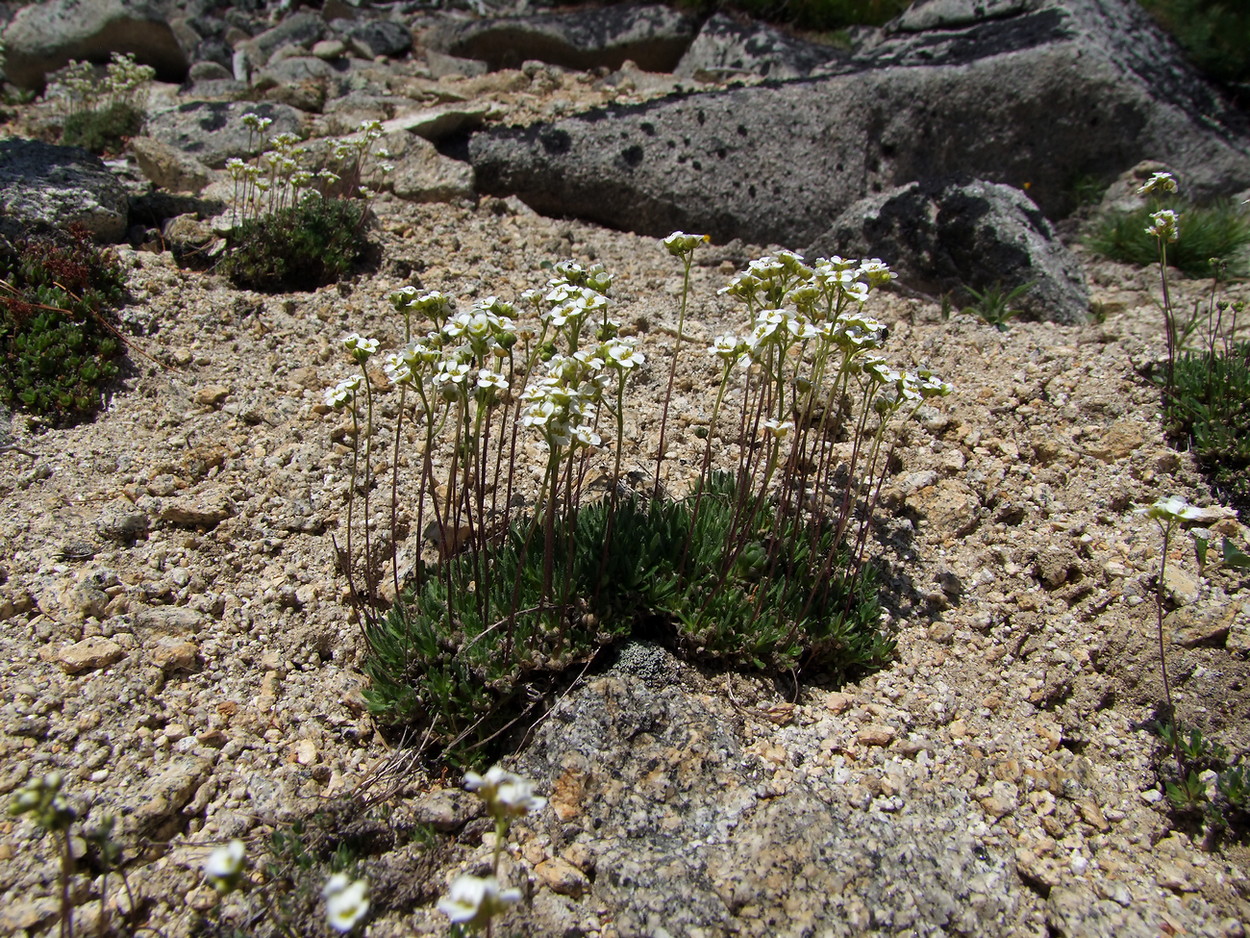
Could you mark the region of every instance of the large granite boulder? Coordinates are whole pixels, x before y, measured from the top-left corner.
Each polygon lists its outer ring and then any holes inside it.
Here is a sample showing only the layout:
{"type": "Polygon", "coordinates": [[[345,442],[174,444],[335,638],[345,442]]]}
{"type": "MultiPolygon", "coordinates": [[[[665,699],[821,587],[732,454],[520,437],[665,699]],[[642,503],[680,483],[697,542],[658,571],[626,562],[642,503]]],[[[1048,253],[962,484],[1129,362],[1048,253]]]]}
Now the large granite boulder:
{"type": "Polygon", "coordinates": [[[454,56],[485,61],[493,68],[519,67],[526,60],[536,60],[573,69],[590,70],[601,67],[616,70],[628,59],[646,71],[671,72],[694,37],[696,25],[694,17],[660,5],[639,6],[626,4],[566,12],[489,18],[446,24],[432,31],[426,38],[426,47],[454,56]]]}
{"type": "Polygon", "coordinates": [[[966,24],[912,33],[900,27],[857,55],[855,70],[847,74],[654,101],[644,105],[604,110],[523,129],[491,130],[472,136],[468,148],[481,191],[517,195],[540,212],[580,217],[652,235],[680,228],[759,243],[808,244],[857,199],[914,181],[958,173],[1024,188],[1052,219],[1075,208],[1075,181],[1092,177],[1109,181],[1145,157],[1163,160],[1180,172],[1192,197],[1234,192],[1250,184],[1250,147],[1243,116],[1229,108],[1182,60],[1141,9],[1126,0],[1035,0],[1026,4],[994,5],[1017,12],[994,17],[979,12],[966,24]]]}
{"type": "Polygon", "coordinates": [[[269,138],[281,133],[301,133],[303,122],[300,112],[289,106],[271,103],[190,101],[151,115],[145,126],[145,133],[156,140],[176,148],[212,168],[222,168],[230,157],[246,158],[261,152],[262,140],[241,123],[243,116],[250,112],[273,121],[268,128],[269,138]]]}
{"type": "Polygon", "coordinates": [[[0,218],[8,235],[11,228],[65,228],[77,222],[102,242],[119,242],[124,235],[128,224],[129,202],[125,187],[104,165],[98,157],[81,148],[56,146],[33,140],[11,137],[0,141],[0,218]]]}
{"type": "Polygon", "coordinates": [[[969,301],[968,287],[978,292],[1032,285],[1015,303],[1032,318],[1071,323],[1086,322],[1090,301],[1081,268],[1073,254],[1058,240],[1049,222],[1025,193],[1005,185],[974,180],[914,182],[856,202],[807,248],[807,256],[879,256],[887,261],[906,287],[933,295],[955,293],[961,301],[969,301]]]}
{"type": "Polygon", "coordinates": [[[27,90],[38,90],[43,87],[46,75],[66,65],[72,59],[106,63],[113,52],[133,54],[138,62],[155,67],[158,80],[179,83],[185,79],[190,63],[170,24],[157,4],[141,0],[53,0],[53,2],[30,4],[19,11],[4,31],[5,60],[4,73],[10,83],[27,90]]]}
{"type": "Polygon", "coordinates": [[[800,40],[767,24],[740,20],[718,12],[707,20],[674,70],[676,76],[701,80],[721,80],[742,75],[753,75],[775,80],[788,80],[809,76],[814,73],[829,74],[851,70],[851,56],[849,52],[833,47],[800,40]]]}
{"type": "MultiPolygon", "coordinates": [[[[550,805],[531,822],[550,838],[552,853],[571,850],[596,858],[589,903],[623,935],[818,935],[834,938],[882,932],[897,934],[1008,934],[1028,892],[1016,875],[1014,858],[986,828],[980,809],[961,791],[933,784],[888,804],[853,804],[852,785],[825,787],[820,796],[801,782],[779,788],[771,782],[775,767],[749,752],[736,728],[742,720],[724,700],[692,690],[680,664],[655,645],[627,645],[619,665],[566,696],[547,719],[517,767],[526,777],[550,780],[550,805]]],[[[550,934],[551,908],[515,911],[508,926],[522,934],[550,934]]]]}

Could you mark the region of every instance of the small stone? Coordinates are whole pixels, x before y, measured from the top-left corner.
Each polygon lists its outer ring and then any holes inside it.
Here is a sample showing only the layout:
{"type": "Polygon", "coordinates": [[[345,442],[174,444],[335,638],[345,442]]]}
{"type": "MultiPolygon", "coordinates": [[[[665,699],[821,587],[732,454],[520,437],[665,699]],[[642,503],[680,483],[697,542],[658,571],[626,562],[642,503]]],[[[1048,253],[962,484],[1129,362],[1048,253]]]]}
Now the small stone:
{"type": "Polygon", "coordinates": [[[996,781],[993,785],[989,796],[981,799],[980,803],[985,812],[996,818],[1002,817],[1015,811],[1019,803],[1018,789],[1016,785],[1005,781],[996,781]]]}
{"type": "Polygon", "coordinates": [[[194,401],[201,406],[218,407],[224,402],[229,395],[231,389],[224,385],[207,385],[197,390],[194,395],[194,401]]]}
{"type": "Polygon", "coordinates": [[[1202,607],[1184,606],[1167,615],[1164,620],[1165,634],[1170,634],[1172,643],[1188,648],[1203,647],[1220,647],[1224,645],[1237,615],[1237,607],[1232,602],[1202,607]]]}
{"type": "Polygon", "coordinates": [[[52,921],[59,912],[59,901],[53,898],[44,897],[34,899],[6,902],[0,912],[0,933],[13,935],[39,930],[41,926],[52,921]]]}
{"type": "Polygon", "coordinates": [[[431,793],[418,801],[414,807],[414,817],[419,823],[426,824],[443,833],[453,832],[461,828],[472,816],[477,806],[476,801],[470,802],[459,792],[448,790],[440,790],[431,793]]]}
{"type": "Polygon", "coordinates": [[[148,660],[157,667],[166,672],[184,670],[193,670],[198,663],[199,649],[193,641],[162,638],[147,651],[148,660]]]}
{"type": "Polygon", "coordinates": [[[855,699],[852,695],[841,692],[835,691],[829,693],[825,699],[825,705],[833,714],[841,714],[850,708],[854,703],[855,699]]]}
{"type": "Polygon", "coordinates": [[[336,39],[325,39],[314,43],[311,50],[313,56],[326,61],[330,61],[341,58],[347,53],[347,46],[343,41],[336,39]]]}
{"type": "Polygon", "coordinates": [[[160,513],[161,520],[183,526],[211,528],[234,515],[235,511],[233,504],[224,494],[210,494],[201,495],[172,500],[163,507],[160,513]]]}
{"type": "Polygon", "coordinates": [[[117,504],[106,506],[95,523],[96,532],[101,538],[123,544],[128,544],[147,535],[149,528],[149,520],[146,514],[137,510],[126,501],[117,504]]]}
{"type": "Polygon", "coordinates": [[[558,894],[580,899],[589,888],[589,880],[579,869],[562,858],[553,857],[538,863],[534,870],[539,882],[558,894]]]}
{"type": "Polygon", "coordinates": [[[56,660],[63,670],[72,674],[106,667],[120,660],[125,654],[121,646],[114,641],[99,636],[95,636],[61,649],[56,654],[56,660]]]}
{"type": "Polygon", "coordinates": [[[1173,602],[1181,606],[1188,605],[1196,601],[1198,596],[1199,584],[1195,578],[1174,566],[1169,565],[1164,572],[1163,583],[1164,591],[1173,602]]]}
{"type": "Polygon", "coordinates": [[[1111,462],[1128,457],[1143,444],[1145,437],[1143,426],[1140,421],[1124,420],[1115,423],[1099,438],[1086,445],[1086,452],[1105,462],[1111,462]]]}
{"type": "Polygon", "coordinates": [[[192,635],[198,632],[204,620],[203,614],[185,607],[165,606],[158,606],[142,609],[135,613],[135,624],[137,628],[150,630],[161,635],[172,636],[192,635]]]}
{"type": "Polygon", "coordinates": [[[881,724],[868,724],[859,730],[856,736],[857,741],[862,745],[871,746],[887,746],[893,741],[897,734],[897,730],[892,726],[881,724]]]}
{"type": "Polygon", "coordinates": [[[300,765],[306,766],[313,764],[317,758],[317,749],[314,743],[308,739],[301,739],[295,745],[292,750],[292,760],[300,765]]]}
{"type": "Polygon", "coordinates": [[[1158,884],[1163,888],[1178,892],[1185,892],[1194,891],[1195,887],[1182,869],[1176,863],[1163,859],[1156,859],[1155,864],[1155,873],[1158,884]]]}

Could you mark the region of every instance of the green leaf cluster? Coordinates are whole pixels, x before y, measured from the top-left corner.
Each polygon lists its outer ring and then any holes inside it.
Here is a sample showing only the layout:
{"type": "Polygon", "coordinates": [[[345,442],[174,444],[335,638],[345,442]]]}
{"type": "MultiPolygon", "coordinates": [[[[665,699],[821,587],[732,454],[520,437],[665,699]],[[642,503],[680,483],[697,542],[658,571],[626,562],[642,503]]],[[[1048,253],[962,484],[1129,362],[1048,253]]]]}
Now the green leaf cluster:
{"type": "Polygon", "coordinates": [[[1240,508],[1250,507],[1250,342],[1231,344],[1227,350],[1219,349],[1181,354],[1174,365],[1174,395],[1165,403],[1171,436],[1187,441],[1199,464],[1230,502],[1240,508]]]}
{"type": "Polygon", "coordinates": [[[1239,0],[1139,0],[1142,6],[1169,32],[1175,37],[1195,66],[1216,80],[1232,84],[1250,82],[1250,6],[1239,0]]]}
{"type": "Polygon", "coordinates": [[[695,496],[682,500],[619,497],[580,506],[555,534],[554,589],[544,591],[545,561],[535,521],[520,521],[493,545],[445,560],[367,630],[370,705],[383,724],[419,726],[454,761],[480,761],[495,740],[606,649],[628,638],[659,640],[689,659],[770,674],[804,671],[841,679],[883,666],[893,652],[893,642],[880,631],[875,576],[870,566],[852,576],[849,556],[830,525],[782,520],[771,505],[742,494],[732,479],[720,475],[695,496]]]}
{"type": "Polygon", "coordinates": [[[53,423],[64,424],[91,418],[101,406],[106,385],[117,377],[124,349],[113,328],[114,313],[125,295],[125,276],[114,254],[95,245],[86,230],[76,229],[67,234],[30,237],[11,251],[0,253],[0,349],[0,404],[50,418],[53,423]]]}
{"type": "Polygon", "coordinates": [[[1250,777],[1241,761],[1232,759],[1226,747],[1205,737],[1199,729],[1164,720],[1152,727],[1165,749],[1160,753],[1159,771],[1169,803],[1179,814],[1199,817],[1206,822],[1212,833],[1243,837],[1250,832],[1250,777]],[[1210,792],[1201,775],[1209,771],[1215,774],[1214,792],[1210,792]],[[1169,756],[1178,754],[1185,771],[1178,773],[1169,756]]]}
{"type": "Polygon", "coordinates": [[[120,152],[128,139],[137,136],[142,129],[145,118],[143,111],[128,101],[117,101],[100,108],[78,111],[67,116],[62,131],[61,142],[68,146],[79,146],[99,155],[120,152]]]}
{"type": "Polygon", "coordinates": [[[244,220],[228,236],[228,255],[222,263],[222,271],[238,286],[263,292],[279,292],[289,290],[310,290],[343,279],[367,255],[370,246],[365,234],[368,211],[367,204],[356,200],[327,199],[314,196],[279,211],[244,220]]]}
{"type": "MultiPolygon", "coordinates": [[[[1172,206],[1181,214],[1178,240],[1167,245],[1167,263],[1193,277],[1211,276],[1213,260],[1227,263],[1229,273],[1236,275],[1245,272],[1247,265],[1246,249],[1250,242],[1250,217],[1240,205],[1224,201],[1205,206],[1172,206]]],[[[1164,206],[1152,203],[1129,212],[1110,213],[1098,220],[1087,240],[1088,246],[1097,253],[1111,259],[1144,267],[1156,264],[1159,259],[1158,240],[1145,230],[1151,225],[1151,214],[1164,206]]]]}

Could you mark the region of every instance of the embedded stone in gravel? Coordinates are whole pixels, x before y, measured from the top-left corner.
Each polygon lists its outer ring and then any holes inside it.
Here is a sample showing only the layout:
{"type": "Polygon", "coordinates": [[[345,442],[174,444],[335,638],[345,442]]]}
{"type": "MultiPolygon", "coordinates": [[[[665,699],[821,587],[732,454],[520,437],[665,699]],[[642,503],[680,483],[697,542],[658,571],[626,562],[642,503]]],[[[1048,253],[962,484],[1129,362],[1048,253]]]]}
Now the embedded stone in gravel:
{"type": "Polygon", "coordinates": [[[882,724],[870,724],[860,729],[856,737],[857,741],[862,745],[883,747],[889,745],[897,735],[897,730],[893,727],[882,724]]]}
{"type": "Polygon", "coordinates": [[[955,536],[966,535],[977,527],[981,505],[975,493],[964,483],[954,479],[942,479],[936,485],[926,486],[905,499],[905,506],[938,532],[955,536]]]}
{"type": "Polygon", "coordinates": [[[169,636],[179,636],[197,633],[205,618],[200,612],[184,607],[158,606],[138,610],[134,616],[136,627],[147,629],[169,636]]]}
{"type": "Polygon", "coordinates": [[[568,861],[558,857],[553,857],[542,861],[534,869],[535,874],[542,884],[559,894],[577,898],[581,898],[589,888],[590,884],[586,876],[568,861]]]}
{"type": "Polygon", "coordinates": [[[143,787],[135,802],[133,816],[141,832],[154,836],[176,824],[176,816],[191,799],[198,788],[210,775],[213,765],[208,759],[192,756],[176,758],[162,773],[143,787]]]}
{"type": "Polygon", "coordinates": [[[196,404],[215,408],[220,406],[230,394],[231,388],[225,385],[213,384],[201,388],[196,391],[193,398],[196,404]]]}
{"type": "Polygon", "coordinates": [[[1142,424],[1138,421],[1117,421],[1099,438],[1086,444],[1086,452],[1106,462],[1126,458],[1144,444],[1145,436],[1142,424]]]}
{"type": "Polygon", "coordinates": [[[234,506],[226,495],[212,493],[171,500],[161,509],[160,516],[161,520],[178,525],[197,527],[213,527],[235,514],[234,506]]]}
{"type": "Polygon", "coordinates": [[[1222,603],[1203,607],[1185,606],[1167,615],[1164,620],[1165,631],[1171,635],[1171,643],[1190,648],[1205,646],[1223,646],[1237,615],[1237,606],[1232,603],[1222,603]]]}
{"type": "Polygon", "coordinates": [[[198,663],[199,648],[193,641],[162,638],[147,650],[148,660],[163,671],[169,672],[182,670],[187,671],[194,669],[198,663]]]}
{"type": "MultiPolygon", "coordinates": [[[[890,922],[920,931],[991,932],[1013,917],[1023,897],[1010,857],[985,836],[981,813],[955,788],[932,789],[908,799],[891,799],[889,811],[852,806],[848,786],[822,790],[823,801],[796,778],[779,785],[772,773],[781,771],[748,754],[733,728],[741,718],[718,696],[690,691],[691,677],[674,662],[667,668],[682,677],[657,687],[620,667],[572,692],[552,711],[516,768],[527,777],[551,780],[551,811],[532,818],[558,855],[573,841],[594,852],[598,874],[589,890],[595,905],[605,910],[623,934],[756,934],[755,922],[787,921],[799,932],[835,936],[863,935],[872,922],[890,922]],[[803,883],[802,903],[780,884],[803,883]]],[[[513,924],[519,931],[540,932],[521,913],[513,924]]]]}
{"type": "Polygon", "coordinates": [[[113,664],[125,657],[125,652],[119,644],[109,639],[99,636],[94,636],[58,650],[56,654],[57,663],[68,673],[72,674],[90,670],[96,670],[113,664]]]}

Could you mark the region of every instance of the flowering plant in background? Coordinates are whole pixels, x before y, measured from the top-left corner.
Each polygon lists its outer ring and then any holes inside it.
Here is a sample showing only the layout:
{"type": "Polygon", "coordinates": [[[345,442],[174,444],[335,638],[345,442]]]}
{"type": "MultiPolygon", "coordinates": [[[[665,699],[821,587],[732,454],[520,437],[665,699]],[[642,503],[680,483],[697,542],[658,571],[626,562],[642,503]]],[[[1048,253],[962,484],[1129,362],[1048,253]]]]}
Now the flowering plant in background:
{"type": "Polygon", "coordinates": [[[239,888],[246,865],[246,849],[244,843],[237,838],[216,849],[209,855],[204,864],[203,871],[207,881],[218,893],[225,894],[239,888]]]}
{"type": "Polygon", "coordinates": [[[363,231],[370,217],[368,200],[394,167],[384,160],[388,154],[374,146],[383,133],[377,120],[364,121],[354,134],[331,143],[327,152],[317,157],[312,146],[290,132],[271,134],[272,118],[248,111],[241,119],[249,134],[249,150],[260,151],[251,159],[229,158],[225,168],[233,184],[232,224],[224,270],[237,285],[259,290],[308,289],[341,279],[365,255],[367,246],[363,231]]]}
{"type": "MultiPolygon", "coordinates": [[[[475,763],[548,694],[565,670],[583,666],[641,622],[671,622],[676,648],[701,658],[768,672],[808,670],[842,676],[881,666],[894,647],[879,627],[873,567],[864,559],[868,528],[900,422],[952,389],[925,369],[898,369],[883,357],[887,330],[866,305],[894,276],[880,259],[805,258],[786,250],[754,261],[722,291],[746,307],[741,333],[721,335],[709,351],[719,376],[710,413],[683,416],[696,441],[675,438],[669,420],[678,356],[683,356],[695,253],[707,237],[675,231],[660,247],[682,264],[682,290],[671,360],[665,364],[650,478],[623,443],[643,431],[632,387],[655,357],[613,317],[612,276],[601,267],[560,262],[543,287],[524,291],[514,302],[487,295],[462,308],[450,296],[409,285],[391,294],[403,333],[392,345],[352,334],[343,346],[361,373],[326,390],[326,406],[352,415],[352,471],[348,484],[347,549],[339,554],[368,644],[369,701],[384,722],[417,723],[448,758],[475,763]],[[388,539],[371,506],[375,384],[391,384],[385,419],[393,421],[394,457],[411,465],[406,491],[391,472],[388,539]],[[427,547],[402,566],[396,546],[400,519],[411,520],[427,547]],[[389,561],[390,601],[379,598],[389,561]],[[351,505],[363,491],[363,524],[351,505]]],[[[487,798],[498,824],[511,792],[523,806],[531,793],[489,774],[468,778],[487,798]]]]}
{"type": "Polygon", "coordinates": [[[344,934],[351,932],[367,915],[370,906],[368,882],[363,879],[353,880],[344,873],[336,873],[330,877],[323,888],[322,894],[325,901],[327,922],[334,931],[344,934]]]}
{"type": "Polygon", "coordinates": [[[541,811],[547,800],[534,795],[529,781],[496,765],[483,774],[470,771],[465,776],[465,787],[479,796],[496,822],[491,872],[487,878],[463,874],[454,880],[446,897],[438,902],[438,909],[448,916],[454,927],[468,929],[474,933],[485,930],[489,935],[493,919],[521,900],[523,894],[517,889],[505,889],[500,886],[500,862],[508,833],[513,820],[541,811]]]}

